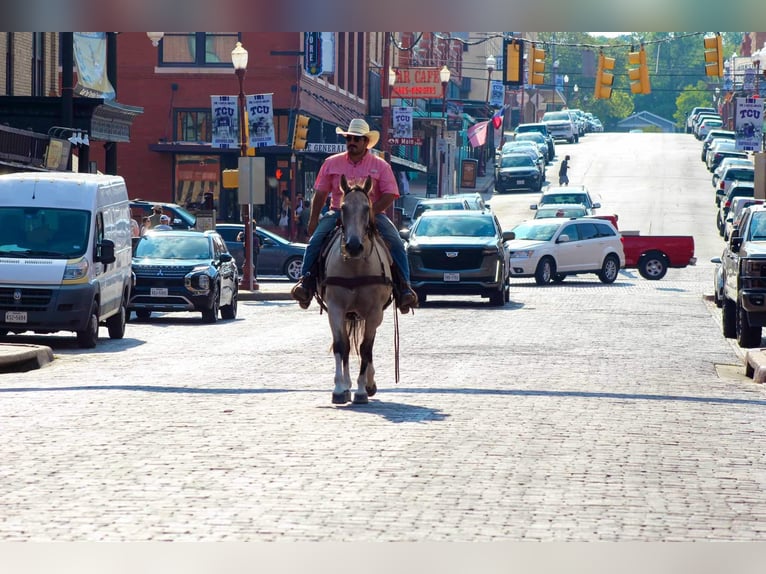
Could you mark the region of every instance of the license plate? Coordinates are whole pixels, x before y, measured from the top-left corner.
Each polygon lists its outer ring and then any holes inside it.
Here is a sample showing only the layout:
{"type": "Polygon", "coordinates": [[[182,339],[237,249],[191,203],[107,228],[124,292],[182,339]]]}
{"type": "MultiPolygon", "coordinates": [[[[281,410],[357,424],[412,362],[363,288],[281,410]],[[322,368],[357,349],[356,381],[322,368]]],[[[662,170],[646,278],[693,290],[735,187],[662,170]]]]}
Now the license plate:
{"type": "Polygon", "coordinates": [[[168,294],[168,289],[166,288],[151,288],[150,291],[150,296],[155,297],[166,297],[168,294]]]}
{"type": "Polygon", "coordinates": [[[5,315],[5,323],[27,323],[27,312],[7,311],[5,315]]]}
{"type": "Polygon", "coordinates": [[[516,184],[519,185],[523,185],[525,182],[525,180],[521,179],[517,180],[516,179],[516,184]]]}
{"type": "Polygon", "coordinates": [[[460,280],[460,274],[458,273],[449,273],[445,272],[443,278],[445,282],[459,282],[460,280]]]}

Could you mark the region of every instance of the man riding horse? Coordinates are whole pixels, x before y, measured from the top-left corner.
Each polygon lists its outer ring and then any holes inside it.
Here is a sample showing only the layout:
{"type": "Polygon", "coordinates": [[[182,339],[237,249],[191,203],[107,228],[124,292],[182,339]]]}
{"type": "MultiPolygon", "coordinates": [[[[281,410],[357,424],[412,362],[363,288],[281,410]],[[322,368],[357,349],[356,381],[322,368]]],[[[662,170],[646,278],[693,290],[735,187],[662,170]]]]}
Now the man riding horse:
{"type": "Polygon", "coordinates": [[[342,175],[349,181],[362,181],[368,176],[372,178],[373,186],[369,194],[375,216],[376,226],[388,248],[393,260],[394,290],[397,306],[401,313],[408,313],[411,308],[416,308],[418,303],[417,297],[410,284],[409,266],[403,243],[396,228],[385,212],[399,196],[398,186],[391,167],[384,159],[376,156],[369,151],[379,141],[379,132],[369,129],[367,122],[361,119],[352,119],[347,130],[336,128],[336,133],[345,137],[347,151],[333,155],[326,159],[320,169],[314,185],[315,194],[312,201],[308,229],[311,236],[304,257],[301,278],[291,291],[292,297],[297,300],[303,309],[307,309],[316,292],[317,263],[324,241],[337,225],[340,215],[339,210],[343,194],[340,184],[342,175]],[[331,196],[330,210],[320,219],[320,214],[329,193],[331,196]]]}

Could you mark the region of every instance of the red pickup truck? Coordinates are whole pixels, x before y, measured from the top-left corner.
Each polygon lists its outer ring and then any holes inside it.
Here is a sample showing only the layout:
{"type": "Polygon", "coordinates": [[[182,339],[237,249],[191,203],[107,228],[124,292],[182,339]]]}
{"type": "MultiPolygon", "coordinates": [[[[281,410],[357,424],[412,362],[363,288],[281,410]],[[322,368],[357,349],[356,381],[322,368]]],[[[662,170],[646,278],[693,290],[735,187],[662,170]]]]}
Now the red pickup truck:
{"type": "MultiPolygon", "coordinates": [[[[657,236],[653,235],[643,236],[637,231],[620,231],[624,250],[626,268],[637,268],[640,275],[647,280],[661,280],[665,275],[668,268],[682,268],[696,263],[696,258],[694,254],[694,238],[690,236],[657,236]]],[[[616,215],[595,215],[591,217],[607,219],[618,229],[616,215]]]]}

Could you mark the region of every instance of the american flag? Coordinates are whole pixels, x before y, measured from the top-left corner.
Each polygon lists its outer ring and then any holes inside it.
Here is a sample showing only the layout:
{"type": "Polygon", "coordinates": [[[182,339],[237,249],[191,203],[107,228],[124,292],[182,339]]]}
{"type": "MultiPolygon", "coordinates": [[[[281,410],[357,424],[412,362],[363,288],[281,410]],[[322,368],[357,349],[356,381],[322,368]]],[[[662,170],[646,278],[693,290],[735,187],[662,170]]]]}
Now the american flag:
{"type": "Polygon", "coordinates": [[[491,118],[492,124],[495,129],[499,129],[503,123],[503,117],[505,109],[505,105],[495,112],[491,118]]]}

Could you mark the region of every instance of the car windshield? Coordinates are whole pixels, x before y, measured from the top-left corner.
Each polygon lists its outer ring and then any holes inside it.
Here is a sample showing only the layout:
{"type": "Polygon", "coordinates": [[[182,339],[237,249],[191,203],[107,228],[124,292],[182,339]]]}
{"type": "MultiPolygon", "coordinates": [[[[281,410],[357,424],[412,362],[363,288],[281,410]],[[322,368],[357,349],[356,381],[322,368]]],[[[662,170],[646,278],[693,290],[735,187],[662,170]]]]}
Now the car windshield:
{"type": "Polygon", "coordinates": [[[90,215],[87,211],[66,209],[38,207],[9,207],[1,206],[0,211],[0,256],[27,257],[43,256],[51,258],[68,259],[83,256],[87,250],[90,231],[90,215]]]}
{"type": "Polygon", "coordinates": [[[196,260],[208,260],[212,258],[210,251],[210,244],[208,238],[203,236],[183,237],[157,232],[142,236],[136,245],[134,257],[141,258],[150,258],[196,260]]]}
{"type": "Polygon", "coordinates": [[[550,241],[561,225],[560,223],[545,225],[539,225],[526,223],[522,223],[514,228],[513,230],[516,240],[523,240],[546,241],[550,241]]]}
{"type": "Polygon", "coordinates": [[[540,205],[551,204],[579,204],[588,205],[587,195],[583,193],[571,193],[567,194],[547,194],[543,196],[539,203],[540,205]]]}
{"type": "Polygon", "coordinates": [[[484,217],[480,218],[472,217],[430,217],[420,220],[414,232],[417,237],[438,237],[455,236],[478,237],[496,237],[496,232],[495,227],[490,219],[484,217]]]}
{"type": "Polygon", "coordinates": [[[564,217],[568,218],[575,217],[581,217],[586,215],[586,209],[584,207],[574,207],[556,208],[558,207],[538,209],[535,215],[535,219],[558,217],[564,217]]]}
{"type": "Polygon", "coordinates": [[[542,121],[559,121],[564,120],[569,121],[571,116],[566,112],[548,112],[543,115],[542,121]]]}
{"type": "Polygon", "coordinates": [[[757,241],[766,240],[766,212],[762,211],[759,211],[752,214],[752,221],[750,225],[750,235],[749,239],[757,241]]]}
{"type": "Polygon", "coordinates": [[[514,154],[510,155],[502,156],[500,168],[513,167],[534,167],[534,162],[529,155],[514,154]]]}

